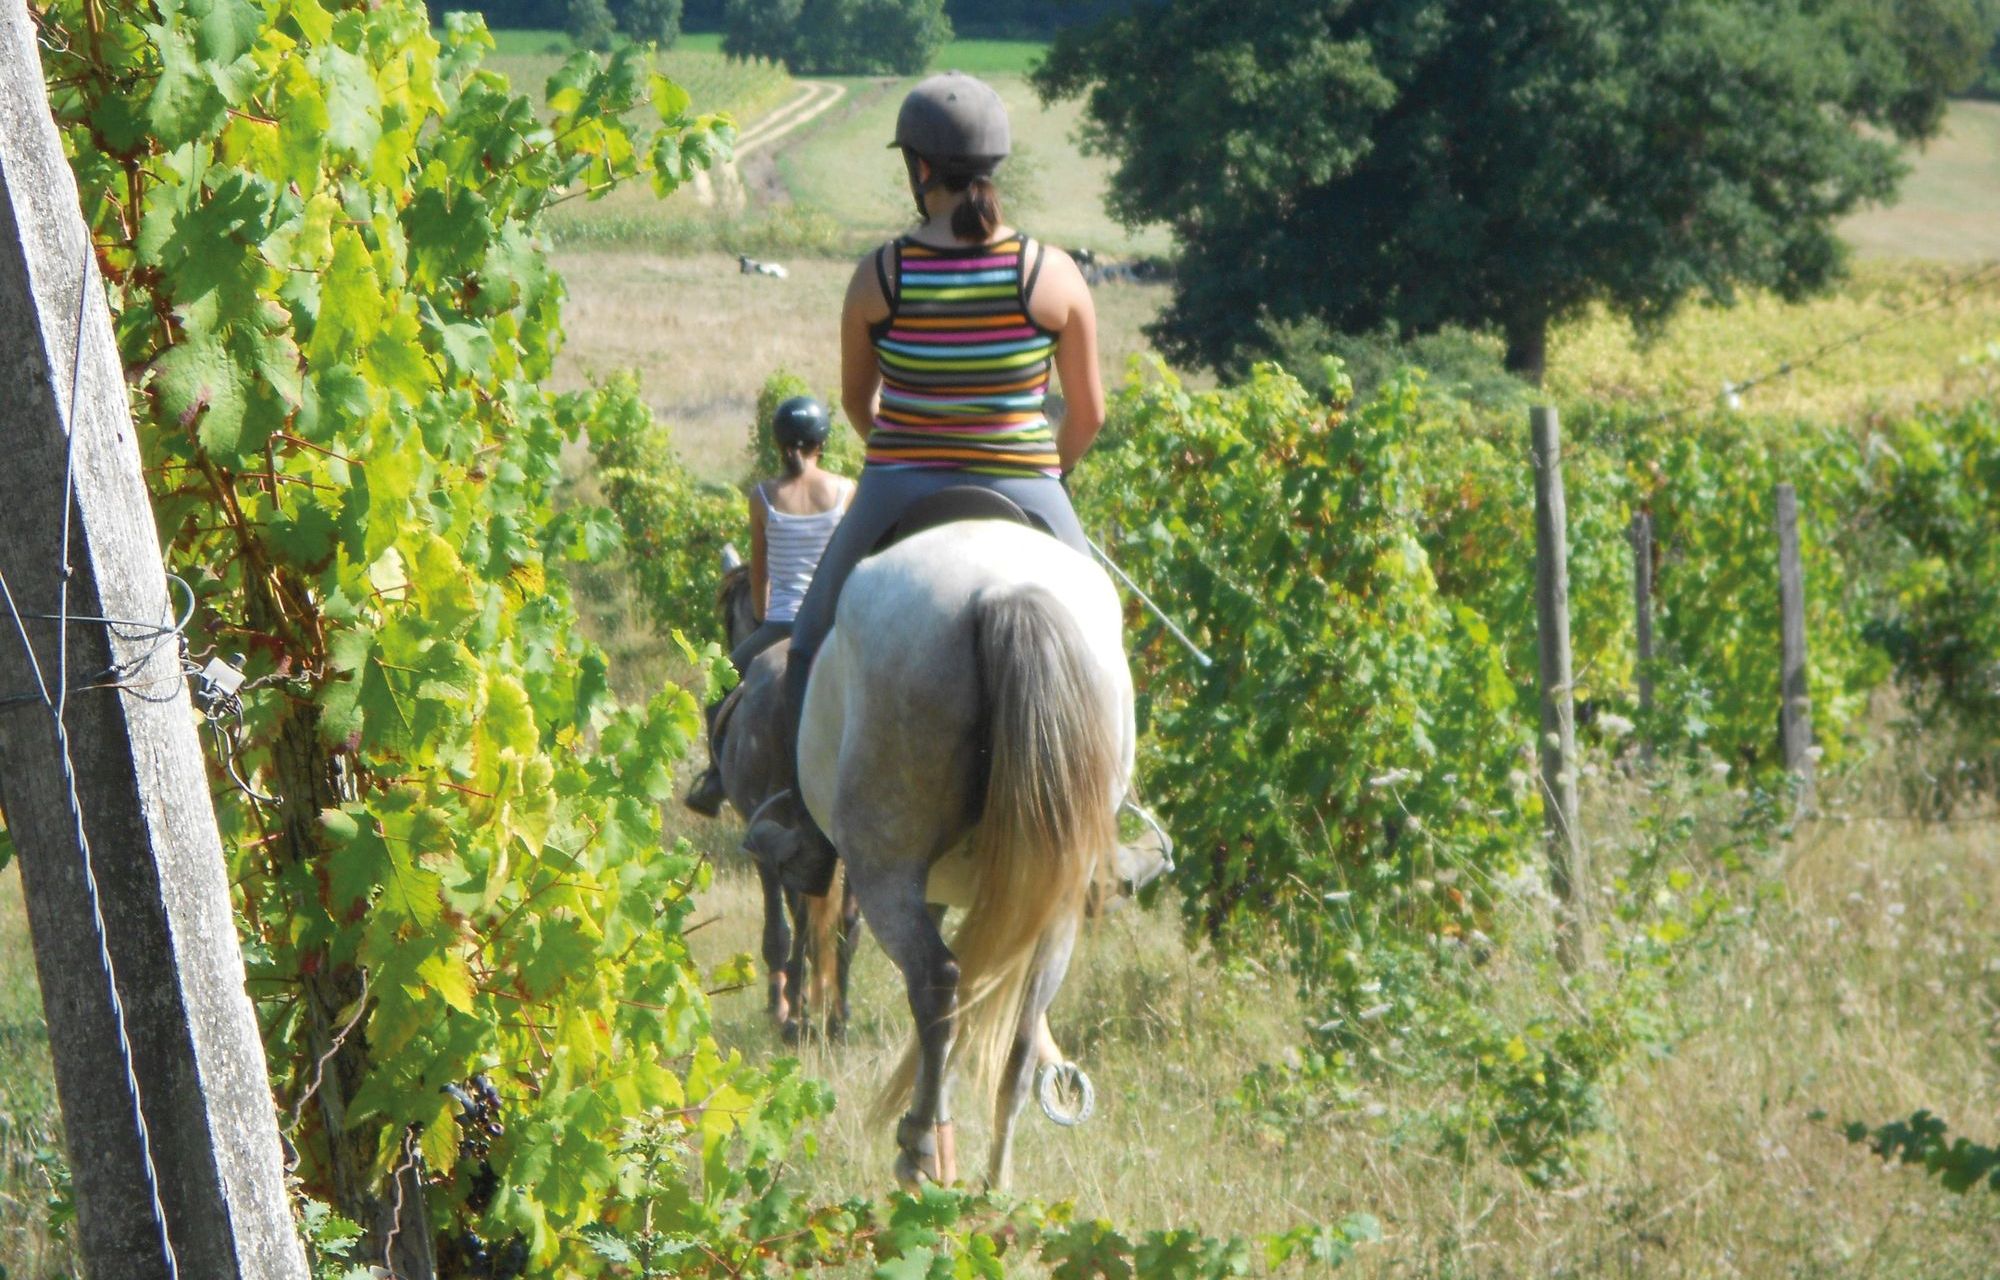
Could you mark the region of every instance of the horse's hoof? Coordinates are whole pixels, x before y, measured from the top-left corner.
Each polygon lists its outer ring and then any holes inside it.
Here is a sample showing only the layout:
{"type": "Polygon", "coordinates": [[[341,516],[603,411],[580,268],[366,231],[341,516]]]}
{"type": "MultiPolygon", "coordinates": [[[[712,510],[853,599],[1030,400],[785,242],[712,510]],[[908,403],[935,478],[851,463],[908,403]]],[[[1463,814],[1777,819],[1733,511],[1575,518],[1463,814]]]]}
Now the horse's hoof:
{"type": "Polygon", "coordinates": [[[924,1180],[935,1180],[930,1173],[922,1169],[909,1152],[898,1152],[894,1168],[895,1179],[900,1189],[913,1196],[920,1194],[924,1180]]]}
{"type": "Polygon", "coordinates": [[[920,1125],[907,1115],[899,1121],[895,1134],[898,1151],[895,1172],[898,1184],[913,1195],[924,1181],[943,1184],[955,1175],[952,1146],[954,1129],[949,1121],[934,1125],[920,1125]]]}
{"type": "Polygon", "coordinates": [[[825,1029],[825,1035],[828,1042],[836,1044],[844,1044],[847,1039],[847,1020],[843,1017],[837,1017],[829,1020],[825,1029]]]}
{"type": "Polygon", "coordinates": [[[1094,1088],[1087,1074],[1073,1060],[1059,1063],[1046,1062],[1036,1071],[1036,1096],[1041,1109],[1050,1120],[1064,1127],[1073,1127],[1087,1121],[1094,1112],[1094,1088]]]}
{"type": "Polygon", "coordinates": [[[780,1027],[780,1035],[783,1043],[789,1046],[795,1046],[801,1038],[802,1026],[800,1019],[792,1018],[783,1022],[780,1027]]]}

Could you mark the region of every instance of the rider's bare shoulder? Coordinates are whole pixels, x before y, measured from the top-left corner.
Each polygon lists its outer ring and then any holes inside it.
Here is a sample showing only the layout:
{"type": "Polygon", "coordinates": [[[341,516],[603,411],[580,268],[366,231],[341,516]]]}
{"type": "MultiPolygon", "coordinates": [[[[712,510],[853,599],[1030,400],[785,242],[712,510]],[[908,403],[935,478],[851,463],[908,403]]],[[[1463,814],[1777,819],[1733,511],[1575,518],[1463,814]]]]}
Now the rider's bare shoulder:
{"type": "Polygon", "coordinates": [[[889,241],[866,254],[858,261],[847,290],[844,308],[870,323],[886,319],[890,311],[890,301],[885,284],[893,275],[895,263],[895,241],[889,241]]]}
{"type": "Polygon", "coordinates": [[[1069,253],[1054,246],[1044,246],[1038,267],[1030,267],[1034,272],[1034,280],[1027,301],[1032,318],[1045,328],[1058,331],[1064,328],[1080,304],[1089,299],[1089,290],[1080,268],[1069,253]]]}

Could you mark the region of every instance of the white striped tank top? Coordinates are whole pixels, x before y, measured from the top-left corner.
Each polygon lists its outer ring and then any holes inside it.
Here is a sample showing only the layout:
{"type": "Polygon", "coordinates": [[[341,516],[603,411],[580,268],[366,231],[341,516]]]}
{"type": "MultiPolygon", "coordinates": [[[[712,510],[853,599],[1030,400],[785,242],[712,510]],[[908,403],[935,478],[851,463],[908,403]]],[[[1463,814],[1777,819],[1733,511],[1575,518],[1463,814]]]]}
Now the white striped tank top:
{"type": "Polygon", "coordinates": [[[766,622],[793,622],[821,557],[844,513],[844,502],[826,511],[807,515],[788,514],[774,508],[761,482],[756,489],[765,511],[766,568],[770,591],[766,622]]]}

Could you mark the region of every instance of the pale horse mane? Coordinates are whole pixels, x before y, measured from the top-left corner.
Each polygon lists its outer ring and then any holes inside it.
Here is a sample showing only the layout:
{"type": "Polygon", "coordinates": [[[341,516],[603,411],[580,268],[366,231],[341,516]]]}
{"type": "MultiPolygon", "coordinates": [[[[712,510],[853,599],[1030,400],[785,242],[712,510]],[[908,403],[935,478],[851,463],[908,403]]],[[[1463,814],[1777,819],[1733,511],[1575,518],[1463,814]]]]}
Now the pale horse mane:
{"type": "MultiPolygon", "coordinates": [[[[1045,937],[1066,956],[1088,894],[1111,877],[1119,805],[1130,786],[1135,746],[1133,695],[1116,590],[1100,566],[1045,534],[1004,522],[971,521],[929,530],[861,563],[843,591],[834,627],[815,664],[800,740],[801,786],[810,809],[835,842],[878,937],[884,908],[869,901],[870,886],[929,870],[926,898],[969,909],[951,945],[959,967],[957,1035],[950,1057],[979,1082],[997,1081],[1021,1026],[1023,996],[1045,937]]],[[[877,1107],[886,1114],[908,1098],[915,1060],[911,1055],[877,1107]]]]}

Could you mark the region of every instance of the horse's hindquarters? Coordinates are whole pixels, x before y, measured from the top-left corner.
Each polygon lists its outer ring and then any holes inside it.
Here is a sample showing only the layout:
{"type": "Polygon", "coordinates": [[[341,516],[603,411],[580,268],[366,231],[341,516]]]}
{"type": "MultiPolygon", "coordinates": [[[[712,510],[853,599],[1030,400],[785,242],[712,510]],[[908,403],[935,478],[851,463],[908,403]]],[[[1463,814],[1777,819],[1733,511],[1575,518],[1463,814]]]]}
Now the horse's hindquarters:
{"type": "Polygon", "coordinates": [[[1124,662],[1118,601],[1101,568],[1053,539],[1015,526],[973,522],[930,530],[862,563],[850,578],[810,682],[800,738],[800,780],[807,804],[835,842],[871,928],[906,979],[919,1042],[882,1101],[890,1111],[911,1100],[896,1129],[906,1168],[934,1169],[950,1135],[945,1073],[962,1061],[999,1086],[993,1169],[1004,1171],[1008,1136],[1033,1065],[1035,1032],[1062,978],[1090,884],[1108,870],[1117,837],[1115,810],[1128,781],[1133,734],[1131,686],[1124,662]],[[942,900],[969,908],[947,948],[925,902],[942,900]]]}

